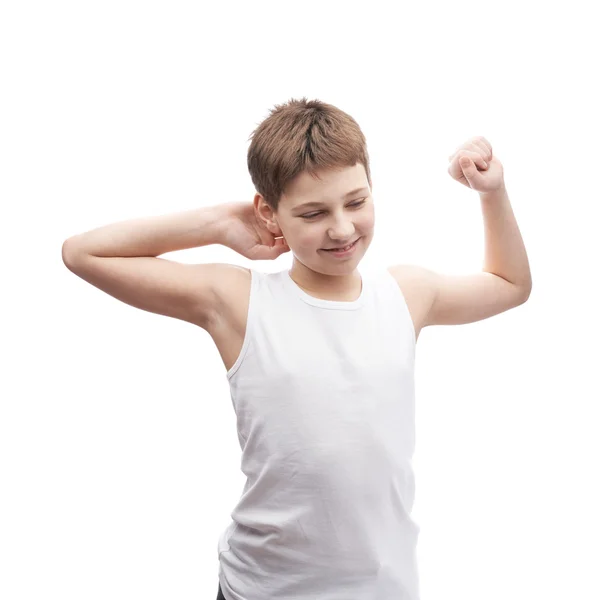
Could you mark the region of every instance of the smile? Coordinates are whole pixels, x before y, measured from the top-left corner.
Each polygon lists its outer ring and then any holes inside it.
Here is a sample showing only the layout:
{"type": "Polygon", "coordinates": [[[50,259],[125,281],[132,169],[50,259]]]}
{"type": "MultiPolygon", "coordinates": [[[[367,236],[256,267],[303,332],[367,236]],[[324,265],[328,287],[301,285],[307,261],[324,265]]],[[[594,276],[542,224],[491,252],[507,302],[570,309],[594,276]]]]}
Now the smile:
{"type": "Polygon", "coordinates": [[[357,244],[357,242],[362,238],[359,238],[351,244],[342,248],[326,249],[322,249],[336,256],[344,256],[349,254],[353,251],[357,244]]]}

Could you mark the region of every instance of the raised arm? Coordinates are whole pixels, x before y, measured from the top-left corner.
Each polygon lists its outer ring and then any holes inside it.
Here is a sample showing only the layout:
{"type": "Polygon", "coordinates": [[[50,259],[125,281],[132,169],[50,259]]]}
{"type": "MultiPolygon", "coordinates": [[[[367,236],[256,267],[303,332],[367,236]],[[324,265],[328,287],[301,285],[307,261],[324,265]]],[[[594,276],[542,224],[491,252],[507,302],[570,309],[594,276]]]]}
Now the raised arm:
{"type": "Polygon", "coordinates": [[[215,263],[201,264],[184,264],[158,257],[162,253],[221,243],[223,228],[227,220],[227,204],[160,216],[117,222],[68,238],[62,246],[62,259],[68,269],[84,280],[119,300],[140,309],[190,322],[205,328],[222,296],[219,286],[226,284],[228,273],[237,268],[232,265],[215,263]]]}

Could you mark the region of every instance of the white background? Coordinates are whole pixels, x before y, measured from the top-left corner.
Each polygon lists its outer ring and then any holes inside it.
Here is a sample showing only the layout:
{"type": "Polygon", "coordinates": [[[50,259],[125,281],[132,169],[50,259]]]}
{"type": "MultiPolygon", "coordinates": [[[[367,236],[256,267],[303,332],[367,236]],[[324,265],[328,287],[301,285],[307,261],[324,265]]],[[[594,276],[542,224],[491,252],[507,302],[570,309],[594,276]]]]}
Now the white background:
{"type": "MultiPolygon", "coordinates": [[[[217,542],[244,487],[234,414],[224,367],[208,333],[189,324],[131,308],[73,275],[62,263],[61,248],[65,238],[112,222],[253,198],[254,190],[245,164],[249,135],[274,105],[305,96],[334,104],[357,119],[369,143],[378,232],[364,262],[413,263],[446,273],[478,272],[483,262],[483,231],[479,195],[449,178],[447,156],[471,136],[485,135],[504,167],[506,186],[527,249],[534,287],[527,304],[482,322],[423,330],[417,346],[417,427],[415,519],[421,528],[418,550],[422,600],[599,599],[600,550],[598,320],[598,64],[599,42],[590,4],[509,3],[277,2],[222,3],[105,1],[5,2],[0,17],[0,190],[2,202],[2,363],[0,421],[0,595],[3,600],[213,599],[217,592],[217,542]]],[[[229,262],[250,267],[251,261],[222,246],[208,246],[165,255],[181,262],[229,262]]],[[[276,260],[251,263],[266,272],[291,266],[289,252],[276,260]]]]}

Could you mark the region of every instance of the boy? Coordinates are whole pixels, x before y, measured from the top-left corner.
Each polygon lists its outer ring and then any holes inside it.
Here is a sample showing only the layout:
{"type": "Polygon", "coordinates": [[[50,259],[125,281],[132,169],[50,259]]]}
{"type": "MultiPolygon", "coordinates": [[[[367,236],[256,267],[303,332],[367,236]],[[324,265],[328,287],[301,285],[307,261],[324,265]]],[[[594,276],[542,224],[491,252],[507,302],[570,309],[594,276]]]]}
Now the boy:
{"type": "Polygon", "coordinates": [[[485,138],[472,138],[450,157],[449,173],[456,180],[480,193],[486,236],[484,271],[470,276],[445,276],[414,265],[394,265],[364,274],[357,269],[374,236],[374,208],[368,155],[364,136],[353,118],[330,104],[303,99],[276,106],[254,132],[248,153],[248,167],[257,192],[252,203],[232,203],[165,216],[112,224],[71,238],[63,244],[63,261],[72,272],[116,298],[140,309],[184,320],[205,329],[213,339],[224,363],[237,418],[243,470],[248,479],[230,524],[219,540],[219,599],[236,600],[417,600],[419,596],[416,549],[419,527],[410,517],[415,492],[411,460],[414,448],[414,365],[416,341],[423,326],[467,323],[484,319],[524,303],[531,292],[531,279],[526,252],[504,187],[502,167],[485,138]],[[273,259],[292,250],[292,268],[270,274],[229,264],[181,264],[157,257],[163,253],[216,243],[226,245],[249,259],[273,259]]]}

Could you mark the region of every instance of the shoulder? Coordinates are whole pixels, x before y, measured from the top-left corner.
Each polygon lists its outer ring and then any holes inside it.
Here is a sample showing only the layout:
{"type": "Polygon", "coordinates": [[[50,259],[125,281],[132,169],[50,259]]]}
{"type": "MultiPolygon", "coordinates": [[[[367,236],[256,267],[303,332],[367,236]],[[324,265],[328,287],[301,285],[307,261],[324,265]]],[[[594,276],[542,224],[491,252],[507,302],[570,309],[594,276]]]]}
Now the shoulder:
{"type": "Polygon", "coordinates": [[[223,288],[227,288],[230,284],[235,286],[239,285],[250,284],[251,280],[251,269],[237,265],[225,263],[221,263],[222,270],[223,288]]]}
{"type": "Polygon", "coordinates": [[[404,287],[410,290],[418,290],[422,292],[433,291],[432,287],[436,274],[432,271],[418,265],[410,264],[398,264],[386,267],[387,271],[391,274],[404,291],[404,287]]]}
{"type": "Polygon", "coordinates": [[[217,304],[216,315],[218,318],[235,319],[241,314],[246,315],[248,308],[252,277],[251,269],[233,264],[222,265],[219,282],[216,288],[217,304]]]}
{"type": "Polygon", "coordinates": [[[411,314],[417,336],[420,331],[424,326],[435,296],[435,272],[420,266],[411,264],[399,264],[387,267],[387,271],[392,275],[401,290],[411,314]]]}

